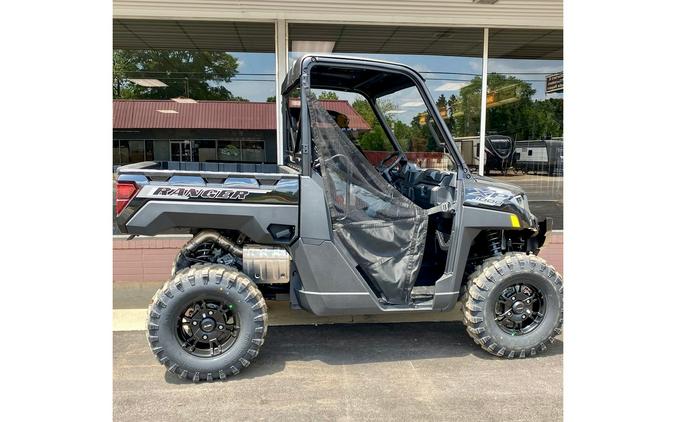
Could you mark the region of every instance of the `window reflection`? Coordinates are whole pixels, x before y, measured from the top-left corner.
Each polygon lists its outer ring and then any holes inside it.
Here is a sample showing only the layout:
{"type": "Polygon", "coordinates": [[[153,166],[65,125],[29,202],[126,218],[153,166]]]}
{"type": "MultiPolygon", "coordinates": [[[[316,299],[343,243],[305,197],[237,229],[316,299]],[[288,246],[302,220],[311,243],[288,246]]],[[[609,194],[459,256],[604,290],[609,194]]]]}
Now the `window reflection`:
{"type": "Polygon", "coordinates": [[[148,160],[205,161],[243,161],[260,163],[275,162],[276,148],[274,23],[250,22],[158,21],[114,20],[112,85],[114,112],[113,139],[121,142],[113,150],[113,164],[125,164],[148,160]],[[233,142],[218,148],[216,142],[220,140],[233,142]],[[205,32],[219,33],[219,37],[204,37],[205,32]],[[256,141],[242,149],[243,140],[256,141]],[[243,43],[240,34],[246,34],[243,43]]]}
{"type": "Polygon", "coordinates": [[[562,31],[504,30],[490,30],[486,130],[485,173],[502,180],[519,185],[525,189],[528,195],[531,209],[539,218],[552,217],[554,229],[563,229],[563,89],[562,31]]]}

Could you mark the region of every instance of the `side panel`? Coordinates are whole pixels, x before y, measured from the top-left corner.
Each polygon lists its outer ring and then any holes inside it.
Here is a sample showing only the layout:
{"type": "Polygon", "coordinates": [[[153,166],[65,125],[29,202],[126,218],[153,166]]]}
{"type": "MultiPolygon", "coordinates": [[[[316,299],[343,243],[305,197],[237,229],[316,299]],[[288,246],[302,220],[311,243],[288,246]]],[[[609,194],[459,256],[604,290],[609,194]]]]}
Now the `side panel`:
{"type": "Polygon", "coordinates": [[[140,188],[138,192],[116,219],[117,225],[123,233],[142,235],[155,235],[174,228],[203,229],[227,229],[241,231],[256,242],[289,244],[298,234],[299,202],[299,176],[287,174],[261,174],[198,172],[178,172],[139,169],[142,174],[131,173],[128,169],[118,177],[118,181],[132,181],[140,188]],[[268,229],[271,224],[277,225],[271,229],[278,238],[274,238],[268,229]]]}
{"type": "Polygon", "coordinates": [[[448,255],[448,261],[445,274],[436,283],[435,288],[436,294],[434,298],[433,309],[441,311],[450,309],[459,298],[459,292],[469,252],[475,238],[483,229],[512,229],[511,213],[473,207],[461,206],[457,213],[458,233],[453,232],[451,242],[454,247],[448,255]]]}
{"type": "Polygon", "coordinates": [[[270,224],[279,224],[291,226],[297,230],[298,212],[297,205],[252,204],[238,203],[219,203],[176,201],[157,201],[151,200],[143,205],[129,220],[126,225],[129,233],[145,235],[153,235],[175,227],[223,229],[239,230],[255,241],[261,243],[276,243],[267,229],[270,224]]]}
{"type": "Polygon", "coordinates": [[[320,176],[316,175],[315,177],[302,176],[300,180],[301,196],[302,198],[300,208],[300,236],[304,238],[327,240],[331,240],[331,229],[330,220],[324,194],[324,190],[320,176]]]}
{"type": "Polygon", "coordinates": [[[302,308],[317,315],[332,315],[371,314],[383,312],[377,304],[377,299],[366,286],[354,267],[344,258],[334,243],[330,241],[305,241],[301,238],[291,246],[291,251],[295,265],[300,275],[301,281],[294,292],[302,308]]]}

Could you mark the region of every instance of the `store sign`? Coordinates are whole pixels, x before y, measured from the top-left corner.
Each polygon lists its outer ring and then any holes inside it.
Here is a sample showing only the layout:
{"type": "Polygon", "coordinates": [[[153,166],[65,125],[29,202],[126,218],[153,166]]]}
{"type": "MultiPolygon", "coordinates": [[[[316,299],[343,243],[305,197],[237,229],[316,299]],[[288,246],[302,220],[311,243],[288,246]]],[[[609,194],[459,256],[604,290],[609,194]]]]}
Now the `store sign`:
{"type": "Polygon", "coordinates": [[[563,92],[563,72],[556,72],[558,73],[551,74],[546,76],[546,94],[559,92],[563,92]]]}

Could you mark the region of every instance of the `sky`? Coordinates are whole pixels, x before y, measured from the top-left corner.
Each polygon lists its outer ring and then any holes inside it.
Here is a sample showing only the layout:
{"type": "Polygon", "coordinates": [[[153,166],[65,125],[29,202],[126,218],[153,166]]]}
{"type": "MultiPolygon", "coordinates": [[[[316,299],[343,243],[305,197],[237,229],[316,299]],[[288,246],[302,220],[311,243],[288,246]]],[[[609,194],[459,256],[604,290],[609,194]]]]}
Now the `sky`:
{"type": "Polygon", "coordinates": [[[269,97],[275,95],[275,57],[274,53],[229,53],[236,58],[239,64],[238,69],[239,75],[224,85],[236,96],[240,96],[248,99],[251,101],[259,101],[264,102],[269,97]]]}

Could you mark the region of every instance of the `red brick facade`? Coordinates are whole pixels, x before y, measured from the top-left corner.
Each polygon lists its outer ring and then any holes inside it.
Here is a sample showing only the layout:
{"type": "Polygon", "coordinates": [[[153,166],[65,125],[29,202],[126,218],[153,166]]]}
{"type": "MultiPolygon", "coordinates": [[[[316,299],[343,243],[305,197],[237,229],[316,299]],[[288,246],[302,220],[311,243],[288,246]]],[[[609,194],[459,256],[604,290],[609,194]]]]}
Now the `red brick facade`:
{"type": "MultiPolygon", "coordinates": [[[[173,261],[179,249],[188,240],[185,238],[142,238],[129,241],[117,238],[113,242],[113,282],[130,282],[163,281],[169,277],[173,261]]],[[[551,263],[562,275],[563,271],[563,233],[553,233],[548,236],[546,244],[539,255],[551,263]]]]}
{"type": "Polygon", "coordinates": [[[540,252],[539,256],[545,259],[548,263],[552,264],[561,275],[563,274],[563,232],[556,232],[547,236],[545,245],[540,252]]]}

